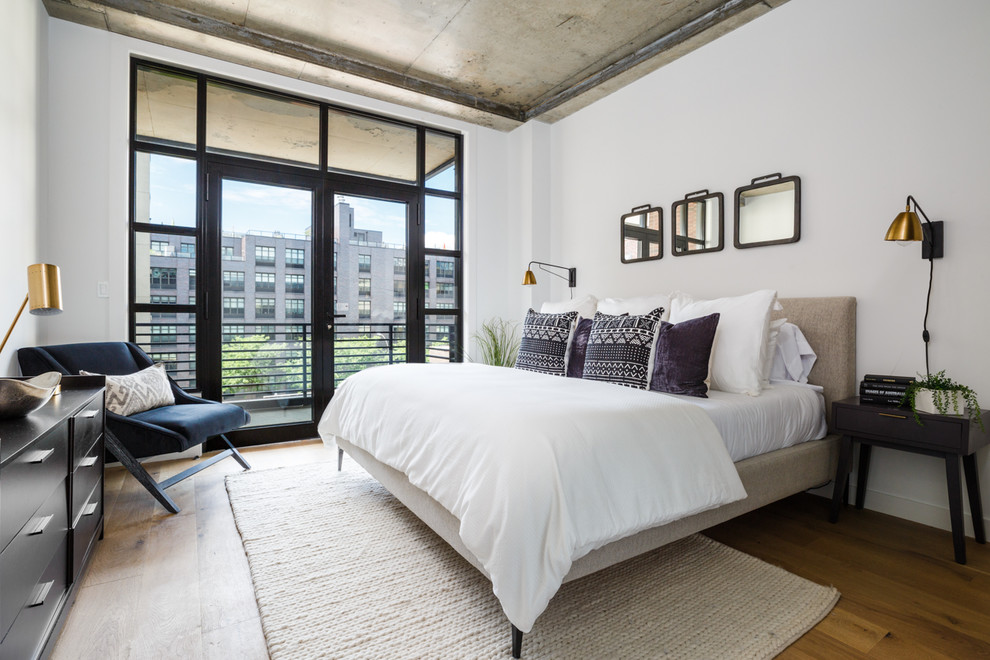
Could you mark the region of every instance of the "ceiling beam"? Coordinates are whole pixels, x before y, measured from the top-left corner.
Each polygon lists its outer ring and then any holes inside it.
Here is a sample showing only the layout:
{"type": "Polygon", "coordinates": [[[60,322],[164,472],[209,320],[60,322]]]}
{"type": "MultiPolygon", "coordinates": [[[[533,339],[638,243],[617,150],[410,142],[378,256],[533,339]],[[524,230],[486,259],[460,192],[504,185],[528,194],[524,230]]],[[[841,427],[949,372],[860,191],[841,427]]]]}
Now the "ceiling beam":
{"type": "MultiPolygon", "coordinates": [[[[145,0],[90,0],[93,4],[150,19],[203,34],[262,49],[301,61],[343,72],[472,108],[520,122],[524,121],[525,110],[516,106],[501,103],[450,88],[437,83],[394,71],[371,63],[265,33],[257,30],[179,8],[145,0]]],[[[45,0],[50,5],[62,5],[75,8],[71,0],[45,0]]]]}
{"type": "Polygon", "coordinates": [[[774,8],[763,0],[727,0],[712,10],[667,33],[645,46],[557,93],[538,101],[524,112],[524,121],[535,118],[569,101],[608,80],[623,73],[640,64],[695,37],[742,12],[756,5],[765,4],[768,10],[774,8]]]}

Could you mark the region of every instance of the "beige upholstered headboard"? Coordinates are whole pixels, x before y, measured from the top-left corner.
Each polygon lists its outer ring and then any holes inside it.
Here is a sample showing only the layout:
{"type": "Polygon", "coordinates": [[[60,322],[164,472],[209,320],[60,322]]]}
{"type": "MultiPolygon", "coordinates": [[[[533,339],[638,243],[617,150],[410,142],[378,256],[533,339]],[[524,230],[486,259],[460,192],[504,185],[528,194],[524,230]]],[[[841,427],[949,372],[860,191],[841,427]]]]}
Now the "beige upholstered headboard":
{"type": "Polygon", "coordinates": [[[826,418],[831,432],[832,426],[831,402],[857,395],[856,370],[856,299],[852,297],[822,297],[818,298],[783,298],[778,299],[783,309],[774,313],[774,318],[785,318],[799,327],[818,356],[809,376],[809,382],[823,387],[826,406],[826,418]]]}

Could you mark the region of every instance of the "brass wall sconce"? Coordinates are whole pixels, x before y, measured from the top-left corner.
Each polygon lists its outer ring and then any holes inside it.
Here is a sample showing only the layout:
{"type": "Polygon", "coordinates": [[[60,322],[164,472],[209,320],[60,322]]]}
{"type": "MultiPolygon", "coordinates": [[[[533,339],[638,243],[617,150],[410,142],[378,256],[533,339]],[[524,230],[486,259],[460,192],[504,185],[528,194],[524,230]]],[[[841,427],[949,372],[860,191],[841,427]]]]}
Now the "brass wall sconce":
{"type": "Polygon", "coordinates": [[[908,195],[906,202],[906,209],[897,215],[889,227],[884,239],[888,241],[907,242],[922,241],[922,258],[928,260],[930,266],[929,281],[922,335],[925,347],[926,375],[930,375],[929,358],[929,350],[930,334],[927,328],[933,277],[934,259],[943,258],[944,234],[944,225],[942,221],[931,222],[928,217],[912,195],[908,195]],[[925,225],[921,223],[917,213],[911,210],[913,205],[925,220],[925,225]]]}
{"type": "Polygon", "coordinates": [[[537,281],[531,267],[535,264],[539,265],[541,270],[562,279],[568,281],[568,286],[572,288],[576,287],[576,268],[570,268],[537,261],[530,261],[524,276],[523,285],[536,285],[537,281]],[[547,269],[552,268],[568,272],[567,277],[547,269]]]}
{"type": "Polygon", "coordinates": [[[62,311],[62,302],[59,267],[51,264],[33,264],[28,267],[28,291],[20,308],[0,344],[0,353],[1,353],[25,308],[30,305],[30,314],[43,316],[57,314],[62,311]]]}

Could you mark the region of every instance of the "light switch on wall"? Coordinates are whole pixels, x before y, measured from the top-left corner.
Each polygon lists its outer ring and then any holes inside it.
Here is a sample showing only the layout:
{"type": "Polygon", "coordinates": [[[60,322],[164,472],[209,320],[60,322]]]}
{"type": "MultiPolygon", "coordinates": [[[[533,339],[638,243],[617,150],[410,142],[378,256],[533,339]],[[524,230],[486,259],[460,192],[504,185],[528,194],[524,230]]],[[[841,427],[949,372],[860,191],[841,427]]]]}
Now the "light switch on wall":
{"type": "Polygon", "coordinates": [[[103,298],[109,298],[109,283],[106,281],[98,281],[97,293],[98,297],[103,298]]]}

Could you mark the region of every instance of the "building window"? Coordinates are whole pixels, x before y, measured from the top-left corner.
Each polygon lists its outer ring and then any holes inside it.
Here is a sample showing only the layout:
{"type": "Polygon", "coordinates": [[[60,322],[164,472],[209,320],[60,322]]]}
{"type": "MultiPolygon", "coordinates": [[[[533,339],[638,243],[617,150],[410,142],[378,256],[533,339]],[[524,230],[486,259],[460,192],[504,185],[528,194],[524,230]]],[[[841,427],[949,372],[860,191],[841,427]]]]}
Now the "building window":
{"type": "Polygon", "coordinates": [[[306,325],[287,325],[285,328],[285,340],[290,341],[306,341],[306,325]]]}
{"type": "Polygon", "coordinates": [[[396,301],[393,303],[394,313],[394,319],[398,321],[404,321],[406,317],[406,302],[402,301],[396,301]]]}
{"type": "Polygon", "coordinates": [[[171,268],[151,267],[150,284],[152,289],[176,289],[177,269],[171,268]]]}
{"type": "Polygon", "coordinates": [[[358,278],[358,291],[359,295],[364,296],[371,296],[371,278],[358,278]]]}
{"type": "Polygon", "coordinates": [[[178,298],[174,295],[151,295],[150,300],[151,304],[176,304],[178,298]]]}
{"type": "Polygon", "coordinates": [[[455,287],[453,283],[447,282],[437,282],[437,297],[450,298],[454,296],[455,291],[455,287]]]}
{"type": "Polygon", "coordinates": [[[150,254],[153,256],[158,256],[162,257],[170,255],[169,243],[167,241],[155,240],[150,240],[150,254]]]}
{"type": "Polygon", "coordinates": [[[245,277],[243,272],[235,271],[223,271],[222,276],[224,290],[233,291],[244,291],[244,287],[245,277]]]}
{"type": "Polygon", "coordinates": [[[252,331],[252,335],[260,336],[264,336],[268,339],[274,339],[275,335],[276,327],[273,325],[254,325],[252,331]]]}
{"type": "Polygon", "coordinates": [[[275,248],[272,246],[265,246],[255,245],[255,263],[259,266],[275,266],[275,248]]]}
{"type": "Polygon", "coordinates": [[[189,269],[188,274],[188,280],[189,282],[188,286],[190,290],[194,289],[196,286],[196,269],[189,269]]]}
{"type": "Polygon", "coordinates": [[[274,292],[276,287],[275,278],[275,274],[273,273],[255,272],[255,290],[263,292],[274,292]]]}
{"type": "Polygon", "coordinates": [[[371,273],[371,254],[358,254],[358,271],[362,273],[371,273]]]}
{"type": "Polygon", "coordinates": [[[406,273],[406,261],[405,257],[394,257],[394,274],[404,276],[406,273]]]}
{"type": "Polygon", "coordinates": [[[256,318],[275,318],[275,308],[276,300],[273,298],[256,298],[255,303],[255,314],[256,318]]]}
{"type": "Polygon", "coordinates": [[[305,289],[305,276],[298,274],[289,274],[285,276],[285,291],[288,293],[304,293],[305,289]]]}
{"type": "Polygon", "coordinates": [[[303,318],[305,315],[305,301],[300,299],[291,299],[285,301],[285,314],[286,318],[303,318]]]}
{"type": "Polygon", "coordinates": [[[150,326],[151,336],[149,341],[153,344],[175,344],[177,341],[177,325],[164,325],[154,324],[150,326]]]}
{"type": "Polygon", "coordinates": [[[173,376],[177,371],[177,353],[149,353],[149,356],[155,364],[160,363],[164,364],[166,372],[173,376]]]}
{"type": "Polygon", "coordinates": [[[363,300],[358,302],[358,315],[360,319],[371,319],[371,302],[368,300],[363,300]]]}
{"type": "Polygon", "coordinates": [[[436,276],[439,278],[454,278],[454,261],[437,260],[436,265],[436,276]]]}
{"type": "Polygon", "coordinates": [[[224,318],[244,318],[245,299],[241,297],[224,297],[223,302],[223,314],[224,318]]]}
{"type": "Polygon", "coordinates": [[[406,294],[406,280],[394,280],[393,285],[393,291],[396,298],[400,297],[404,298],[406,294]]]}
{"type": "Polygon", "coordinates": [[[234,250],[233,246],[227,245],[223,245],[221,248],[221,258],[234,257],[234,250]]]}
{"type": "Polygon", "coordinates": [[[429,278],[431,274],[431,266],[430,257],[426,257],[424,260],[424,277],[429,278]]]}
{"type": "Polygon", "coordinates": [[[189,258],[191,259],[195,258],[195,244],[184,242],[180,244],[179,256],[185,258],[189,258]]]}
{"type": "Polygon", "coordinates": [[[245,326],[243,325],[223,324],[223,336],[222,340],[225,342],[231,342],[240,337],[244,336],[245,332],[245,326]]]}
{"type": "Polygon", "coordinates": [[[298,248],[286,248],[286,267],[297,268],[301,268],[305,267],[305,250],[298,248]]]}

